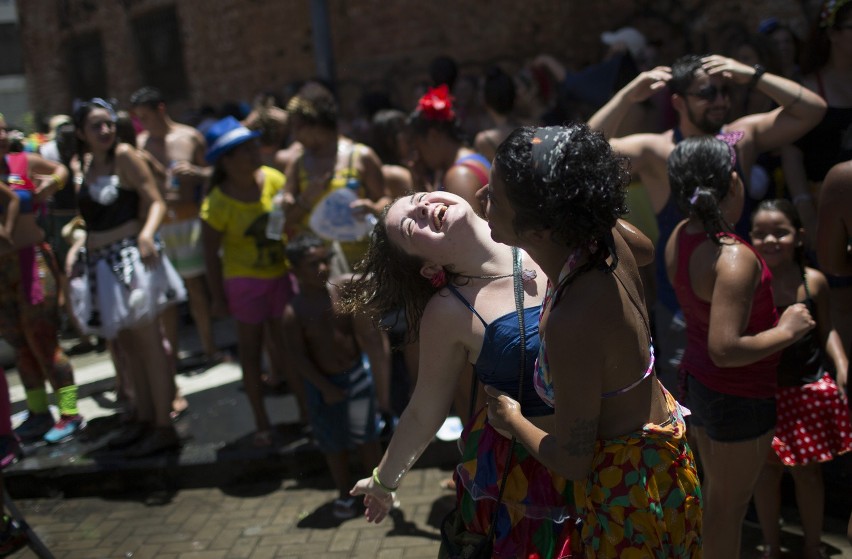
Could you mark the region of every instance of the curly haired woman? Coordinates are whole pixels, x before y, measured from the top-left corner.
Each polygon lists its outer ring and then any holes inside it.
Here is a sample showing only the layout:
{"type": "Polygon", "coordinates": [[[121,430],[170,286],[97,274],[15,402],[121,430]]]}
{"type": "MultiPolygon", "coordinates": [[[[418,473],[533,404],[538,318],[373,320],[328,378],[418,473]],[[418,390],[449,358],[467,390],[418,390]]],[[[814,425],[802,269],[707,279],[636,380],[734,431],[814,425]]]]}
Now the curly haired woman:
{"type": "Polygon", "coordinates": [[[626,212],[625,193],[629,175],[626,158],[616,156],[603,136],[582,125],[516,129],[498,148],[490,184],[478,193],[485,206],[493,240],[523,248],[544,271],[549,279],[539,320],[541,345],[535,370],[535,391],[555,412],[551,430],[531,423],[511,396],[493,386],[486,387],[489,420],[495,428],[515,436],[532,455],[557,474],[573,481],[586,557],[699,557],[701,552],[701,494],[694,460],[686,439],[682,410],[656,377],[651,333],[638,267],[653,259],[652,242],[618,220],[626,212]]]}

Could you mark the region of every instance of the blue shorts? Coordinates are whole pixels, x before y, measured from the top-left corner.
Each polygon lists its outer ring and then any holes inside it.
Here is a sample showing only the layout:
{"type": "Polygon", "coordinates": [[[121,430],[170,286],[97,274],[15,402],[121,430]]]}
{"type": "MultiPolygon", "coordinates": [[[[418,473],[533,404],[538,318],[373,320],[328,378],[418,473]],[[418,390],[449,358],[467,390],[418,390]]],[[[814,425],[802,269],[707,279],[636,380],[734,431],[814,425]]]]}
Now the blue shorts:
{"type": "Polygon", "coordinates": [[[710,439],[721,442],[738,442],[758,438],[774,428],[776,423],[776,397],[761,399],[741,397],[720,393],[705,386],[691,375],[687,375],[687,407],[692,411],[688,419],[691,425],[704,428],[710,439]]]}
{"type": "Polygon", "coordinates": [[[376,407],[373,379],[369,369],[364,362],[360,363],[344,373],[326,377],[330,382],[347,391],[347,398],[339,403],[329,405],[324,402],[321,392],[311,383],[305,381],[306,393],[306,401],[314,437],[319,448],[324,453],[337,453],[352,449],[378,438],[376,407]]]}

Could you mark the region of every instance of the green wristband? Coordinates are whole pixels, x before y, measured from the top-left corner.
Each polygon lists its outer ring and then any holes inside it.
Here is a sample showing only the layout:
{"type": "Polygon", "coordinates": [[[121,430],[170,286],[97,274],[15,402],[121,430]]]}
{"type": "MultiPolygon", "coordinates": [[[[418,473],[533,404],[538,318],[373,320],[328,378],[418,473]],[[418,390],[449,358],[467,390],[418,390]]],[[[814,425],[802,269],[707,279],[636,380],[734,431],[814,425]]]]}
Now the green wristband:
{"type": "Polygon", "coordinates": [[[374,468],[372,478],[375,484],[386,492],[391,493],[395,492],[399,487],[389,487],[383,484],[378,477],[378,467],[374,468]]]}

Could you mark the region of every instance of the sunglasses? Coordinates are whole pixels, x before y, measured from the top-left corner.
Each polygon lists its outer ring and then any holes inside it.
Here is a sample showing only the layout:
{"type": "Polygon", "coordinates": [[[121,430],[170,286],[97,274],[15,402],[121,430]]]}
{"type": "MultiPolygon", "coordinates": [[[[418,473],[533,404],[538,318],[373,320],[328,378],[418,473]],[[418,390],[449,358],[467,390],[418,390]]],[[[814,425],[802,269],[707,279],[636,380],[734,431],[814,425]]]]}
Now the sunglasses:
{"type": "Polygon", "coordinates": [[[713,101],[720,95],[723,97],[730,97],[731,89],[727,86],[722,86],[720,87],[713,84],[709,84],[693,92],[687,92],[686,95],[695,97],[705,101],[713,101]]]}

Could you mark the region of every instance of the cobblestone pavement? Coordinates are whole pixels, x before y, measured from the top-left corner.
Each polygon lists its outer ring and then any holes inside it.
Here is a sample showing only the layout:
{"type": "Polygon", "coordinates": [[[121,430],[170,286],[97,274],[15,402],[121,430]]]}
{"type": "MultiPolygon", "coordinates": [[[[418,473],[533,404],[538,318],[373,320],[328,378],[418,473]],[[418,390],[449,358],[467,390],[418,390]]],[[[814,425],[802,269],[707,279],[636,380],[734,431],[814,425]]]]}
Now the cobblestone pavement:
{"type": "MultiPolygon", "coordinates": [[[[52,447],[33,448],[25,460],[6,471],[6,483],[24,516],[57,559],[189,559],[298,557],[387,559],[436,556],[439,544],[438,523],[453,505],[454,496],[440,487],[455,456],[452,443],[433,443],[400,488],[401,507],[379,526],[368,524],[361,516],[341,522],[332,516],[332,500],[336,497],[321,457],[309,443],[289,444],[286,450],[274,455],[261,454],[249,444],[252,424],[239,384],[239,371],[235,364],[223,364],[206,371],[183,374],[178,380],[190,402],[190,412],[176,424],[187,441],[180,455],[142,462],[101,460],[88,456],[94,444],[78,441],[52,447]]],[[[91,425],[108,423],[111,416],[111,371],[106,353],[73,357],[81,386],[81,406],[91,425]]],[[[852,559],[852,549],[845,537],[849,498],[830,493],[823,540],[829,557],[852,559]]],[[[270,395],[266,403],[284,442],[290,441],[297,415],[291,395],[270,395]]],[[[795,558],[803,540],[789,494],[785,499],[783,543],[795,558]]],[[[758,528],[745,526],[742,556],[746,559],[760,557],[758,528]]],[[[24,409],[23,394],[15,373],[8,375],[15,413],[24,409]]],[[[216,334],[219,341],[232,339],[226,323],[216,334]]],[[[26,548],[11,557],[26,558],[37,556],[26,548]]]]}
{"type": "MultiPolygon", "coordinates": [[[[324,476],[301,479],[270,479],[227,487],[181,490],[173,494],[123,495],[107,497],[24,499],[17,502],[29,522],[58,559],[156,558],[160,559],[281,558],[345,558],[384,559],[436,557],[438,549],[438,522],[452,507],[453,495],[438,486],[449,472],[440,468],[415,469],[407,476],[399,493],[402,506],[380,525],[369,524],[361,516],[345,521],[335,519],[330,510],[335,493],[324,476]]],[[[852,548],[842,535],[846,524],[838,518],[827,518],[823,541],[829,557],[852,558],[852,548]]],[[[759,529],[747,525],[744,529],[743,558],[759,558],[759,529]]],[[[784,527],[784,545],[792,551],[785,557],[794,557],[802,541],[799,525],[789,520],[784,527]]],[[[12,556],[20,558],[37,557],[30,550],[23,550],[12,556]]],[[[795,511],[784,510],[785,519],[795,518],[795,511]]]]}
{"type": "MultiPolygon", "coordinates": [[[[440,490],[439,483],[448,473],[438,468],[412,470],[399,494],[402,506],[380,525],[369,524],[361,515],[346,521],[334,519],[330,505],[336,493],[324,478],[271,480],[231,487],[183,490],[172,495],[148,496],[149,501],[159,498],[161,503],[144,502],[143,498],[130,495],[111,498],[90,497],[67,499],[59,498],[18,500],[18,506],[57,559],[132,558],[136,559],[305,558],[366,558],[383,559],[436,557],[438,548],[437,520],[449,511],[453,501],[452,493],[440,490]]],[[[12,557],[36,557],[30,550],[22,550],[12,557]]]]}

